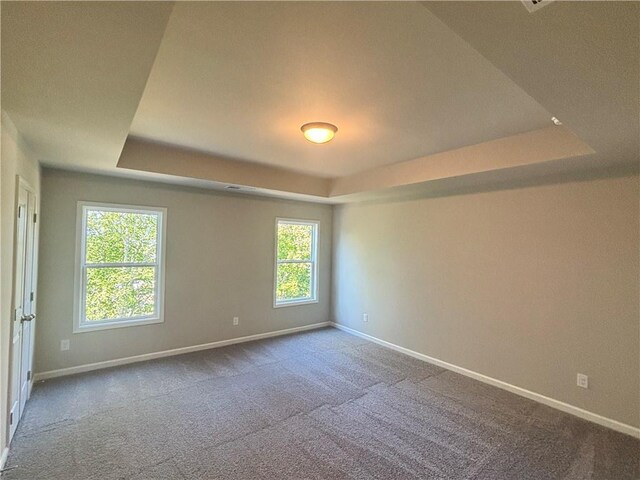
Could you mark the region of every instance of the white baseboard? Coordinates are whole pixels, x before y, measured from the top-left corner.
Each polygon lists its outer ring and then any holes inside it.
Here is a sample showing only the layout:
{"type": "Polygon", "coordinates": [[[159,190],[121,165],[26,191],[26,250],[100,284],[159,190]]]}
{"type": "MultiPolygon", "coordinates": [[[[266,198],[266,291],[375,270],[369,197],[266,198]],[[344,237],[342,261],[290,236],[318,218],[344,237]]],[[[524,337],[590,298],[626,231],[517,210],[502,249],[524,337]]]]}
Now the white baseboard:
{"type": "Polygon", "coordinates": [[[2,452],[2,453],[0,457],[0,473],[4,468],[8,457],[9,449],[10,448],[6,447],[5,448],[2,452]]]}
{"type": "Polygon", "coordinates": [[[589,421],[640,439],[640,428],[635,427],[600,415],[540,394],[473,371],[417,352],[380,339],[337,323],[331,322],[334,327],[373,342],[429,363],[511,392],[589,421]]]}
{"type": "Polygon", "coordinates": [[[35,373],[34,378],[34,382],[96,370],[161,358],[215,348],[288,334],[326,327],[331,325],[330,321],[315,324],[252,335],[225,340],[185,347],[122,358],[49,371],[35,373]]]}

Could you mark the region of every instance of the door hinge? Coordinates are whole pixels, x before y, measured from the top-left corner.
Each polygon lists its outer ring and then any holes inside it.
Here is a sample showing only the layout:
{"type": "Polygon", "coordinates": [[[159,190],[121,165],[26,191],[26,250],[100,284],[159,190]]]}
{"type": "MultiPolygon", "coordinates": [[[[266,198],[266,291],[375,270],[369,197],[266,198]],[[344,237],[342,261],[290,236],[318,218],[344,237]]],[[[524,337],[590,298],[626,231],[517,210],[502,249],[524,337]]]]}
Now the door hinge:
{"type": "Polygon", "coordinates": [[[13,423],[13,412],[11,412],[10,415],[10,425],[14,424],[13,423]]]}
{"type": "Polygon", "coordinates": [[[31,380],[31,376],[32,372],[30,371],[28,371],[27,375],[27,379],[28,381],[31,380]]]}
{"type": "Polygon", "coordinates": [[[18,218],[21,218],[22,208],[23,208],[21,204],[18,208],[18,218]]]}
{"type": "Polygon", "coordinates": [[[30,301],[33,302],[34,300],[34,292],[31,292],[30,295],[30,301]]]}
{"type": "Polygon", "coordinates": [[[34,213],[33,216],[33,222],[36,223],[37,221],[37,213],[34,213]]]}

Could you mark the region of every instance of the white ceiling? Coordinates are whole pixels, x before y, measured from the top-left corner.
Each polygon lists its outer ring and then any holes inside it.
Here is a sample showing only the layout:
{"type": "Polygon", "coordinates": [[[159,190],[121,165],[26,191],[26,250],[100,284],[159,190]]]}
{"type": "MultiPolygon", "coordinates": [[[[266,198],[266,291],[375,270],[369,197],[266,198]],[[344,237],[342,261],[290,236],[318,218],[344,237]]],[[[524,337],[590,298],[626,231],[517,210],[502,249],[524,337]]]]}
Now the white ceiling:
{"type": "Polygon", "coordinates": [[[530,15],[520,2],[177,2],[1,2],[2,40],[1,51],[2,107],[39,160],[47,166],[216,188],[232,183],[249,186],[249,192],[325,201],[351,201],[331,196],[339,185],[348,183],[352,199],[375,183],[377,191],[403,185],[429,184],[437,160],[437,178],[460,177],[460,172],[493,172],[492,181],[597,167],[638,164],[640,131],[640,5],[636,2],[554,2],[530,15]],[[340,128],[333,142],[319,146],[306,142],[298,128],[308,121],[330,121],[340,128]],[[548,130],[552,114],[563,120],[562,132],[548,130]],[[497,151],[495,145],[511,145],[510,150],[497,151]],[[467,152],[483,152],[483,162],[467,152]]]}
{"type": "Polygon", "coordinates": [[[94,171],[113,171],[125,141],[172,8],[171,3],[131,2],[13,2],[1,1],[1,19],[2,109],[7,112],[19,131],[31,146],[38,158],[46,164],[66,168],[94,171]]]}
{"type": "Polygon", "coordinates": [[[423,2],[423,6],[437,16],[486,58],[558,117],[595,150],[596,154],[585,159],[585,165],[601,167],[640,162],[640,2],[613,1],[555,2],[530,15],[518,2],[444,2],[423,2]]]}
{"type": "Polygon", "coordinates": [[[175,5],[131,128],[131,135],[209,152],[221,156],[267,164],[328,177],[336,177],[548,126],[552,115],[421,5],[410,2],[194,2],[175,5]],[[332,143],[313,146],[302,137],[299,127],[309,121],[330,121],[340,129],[332,143]]]}

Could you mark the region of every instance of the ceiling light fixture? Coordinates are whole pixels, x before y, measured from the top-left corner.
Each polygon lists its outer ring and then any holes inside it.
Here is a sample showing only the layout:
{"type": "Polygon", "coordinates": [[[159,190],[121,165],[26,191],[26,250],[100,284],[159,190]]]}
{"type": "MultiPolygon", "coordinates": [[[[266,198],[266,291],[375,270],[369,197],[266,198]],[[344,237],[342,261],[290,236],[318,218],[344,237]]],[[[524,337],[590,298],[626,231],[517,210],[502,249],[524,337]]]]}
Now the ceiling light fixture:
{"type": "Polygon", "coordinates": [[[321,144],[329,142],[334,136],[338,129],[336,126],[329,123],[321,122],[312,122],[303,125],[301,129],[306,139],[312,143],[321,144]]]}

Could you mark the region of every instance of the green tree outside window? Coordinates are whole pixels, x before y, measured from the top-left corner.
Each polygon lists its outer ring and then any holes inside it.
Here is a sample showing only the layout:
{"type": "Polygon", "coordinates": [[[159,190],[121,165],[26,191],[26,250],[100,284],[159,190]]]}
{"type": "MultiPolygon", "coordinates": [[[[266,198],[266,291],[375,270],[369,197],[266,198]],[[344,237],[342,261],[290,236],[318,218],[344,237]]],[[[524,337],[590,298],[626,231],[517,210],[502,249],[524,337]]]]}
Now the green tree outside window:
{"type": "Polygon", "coordinates": [[[278,220],[277,227],[276,305],[315,300],[316,252],[317,223],[291,220],[278,220]]]}

